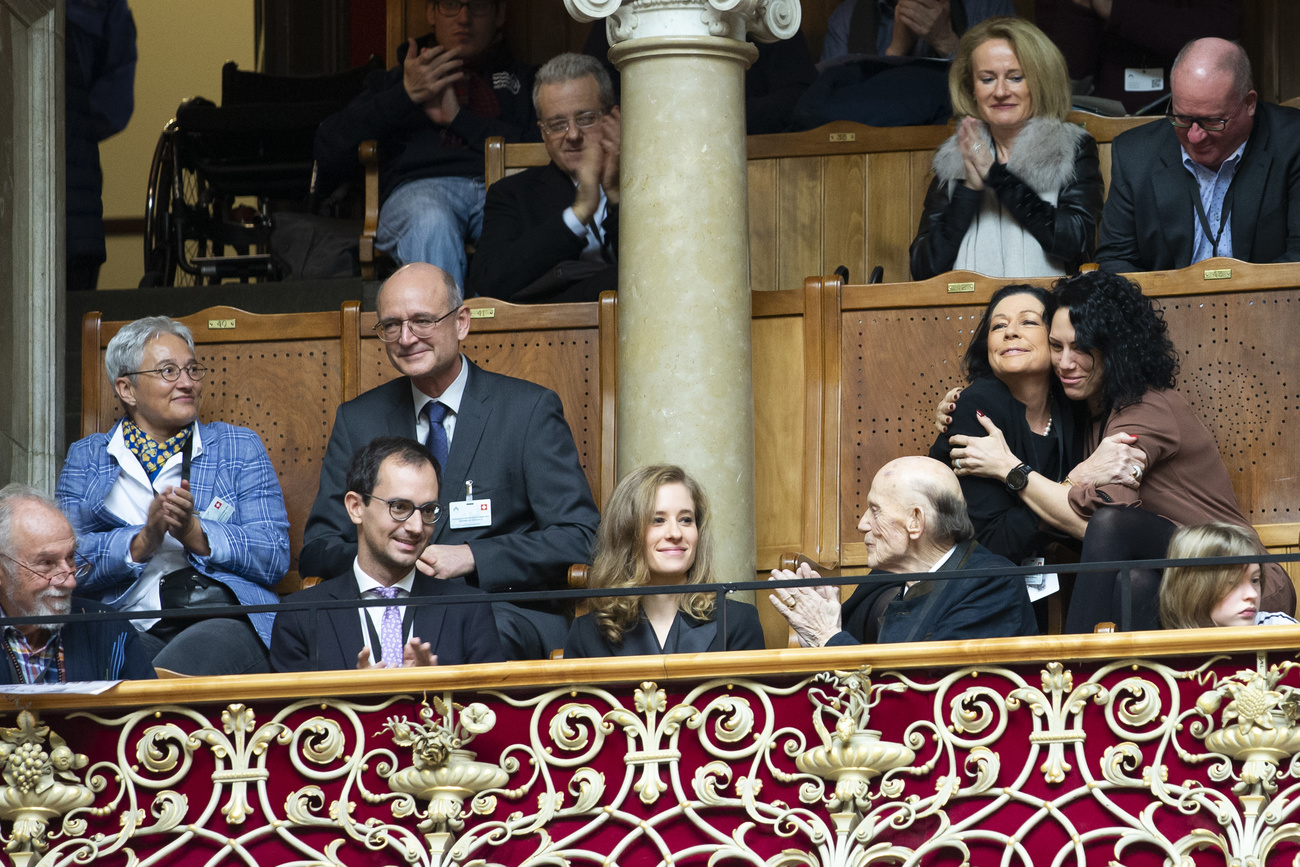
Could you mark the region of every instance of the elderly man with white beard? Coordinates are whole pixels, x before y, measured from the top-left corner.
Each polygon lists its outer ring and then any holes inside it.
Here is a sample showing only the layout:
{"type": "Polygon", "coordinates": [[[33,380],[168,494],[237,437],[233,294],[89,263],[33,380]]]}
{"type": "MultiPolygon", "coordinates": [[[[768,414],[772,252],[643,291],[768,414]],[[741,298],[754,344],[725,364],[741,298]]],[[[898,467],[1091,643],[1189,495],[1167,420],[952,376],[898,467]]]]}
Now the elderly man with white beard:
{"type": "MultiPolygon", "coordinates": [[[[108,610],[97,603],[71,596],[78,580],[90,567],[76,552],[76,537],[71,525],[49,497],[30,487],[15,483],[0,489],[0,614],[3,618],[54,616],[108,610]]],[[[0,684],[51,684],[80,681],[155,678],[155,673],[148,656],[139,643],[136,632],[125,620],[69,623],[2,625],[5,664],[0,667],[0,684]]]]}

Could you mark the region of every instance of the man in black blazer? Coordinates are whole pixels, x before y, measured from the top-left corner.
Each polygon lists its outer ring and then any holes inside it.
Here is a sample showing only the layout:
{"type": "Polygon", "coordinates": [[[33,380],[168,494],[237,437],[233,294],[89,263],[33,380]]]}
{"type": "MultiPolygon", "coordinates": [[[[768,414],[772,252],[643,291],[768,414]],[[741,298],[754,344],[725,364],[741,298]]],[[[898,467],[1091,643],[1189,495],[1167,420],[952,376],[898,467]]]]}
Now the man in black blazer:
{"type": "MultiPolygon", "coordinates": [[[[779,587],[770,597],[777,610],[788,620],[803,646],[840,646],[874,642],[883,643],[966,639],[1037,634],[1037,624],[1023,576],[998,576],[944,580],[914,580],[860,585],[841,607],[838,586],[779,587]]],[[[946,465],[927,457],[905,457],[889,462],[877,472],[867,497],[867,509],[858,526],[864,533],[868,565],[879,573],[912,574],[954,572],[962,570],[1014,568],[1013,563],[977,544],[957,477],[946,465]]],[[[820,577],[804,563],[797,572],[772,570],[773,580],[820,577]]]]}
{"type": "Polygon", "coordinates": [[[290,596],[285,603],[325,600],[393,599],[393,606],[286,611],[277,614],[271,641],[271,667],[280,672],[463,664],[504,661],[489,603],[455,603],[454,598],[485,594],[457,579],[439,581],[415,569],[443,513],[439,498],[439,471],[427,448],[406,437],[386,436],[374,439],[354,454],[347,472],[346,512],[359,538],[351,571],[290,596]],[[417,606],[402,604],[405,597],[448,596],[447,602],[417,606]]]}
{"type": "Polygon", "coordinates": [[[618,236],[620,117],[609,75],[598,59],[568,52],[551,59],[536,73],[533,99],[550,162],[495,182],[488,191],[481,234],[467,279],[468,288],[477,294],[523,303],[594,301],[602,290],[617,288],[616,260],[618,236]]]}
{"type": "Polygon", "coordinates": [[[1300,261],[1300,110],[1259,102],[1252,85],[1249,60],[1239,45],[1210,37],[1189,43],[1176,58],[1171,75],[1172,95],[1168,122],[1156,121],[1123,133],[1113,141],[1111,185],[1103,213],[1097,260],[1103,269],[1130,272],[1181,268],[1218,254],[1256,263],[1300,261]]]}
{"type": "MultiPolygon", "coordinates": [[[[100,603],[71,596],[87,565],[76,554],[77,539],[70,523],[48,496],[23,484],[13,483],[0,490],[0,617],[34,617],[107,611],[100,603]]],[[[51,683],[155,678],[151,658],[139,641],[137,631],[127,619],[54,624],[5,625],[0,632],[4,663],[0,664],[0,684],[51,683]]]]}
{"type": "MultiPolygon", "coordinates": [[[[557,394],[538,385],[482,370],[459,353],[460,342],[468,333],[471,319],[459,287],[440,269],[420,262],[400,268],[382,287],[377,302],[380,330],[391,363],[404,376],[340,405],[322,464],[320,488],[306,525],[299,565],[301,575],[330,578],[349,572],[357,552],[357,533],[344,505],[345,472],[353,453],[379,435],[414,437],[445,454],[440,499],[444,514],[420,560],[420,571],[437,579],[460,578],[489,592],[563,589],[569,565],[589,561],[599,516],[557,394]],[[442,420],[432,425],[429,411],[442,420]]],[[[568,624],[565,614],[539,606],[528,608],[499,603],[495,607],[503,648],[510,659],[544,658],[565,643],[568,624]]]]}

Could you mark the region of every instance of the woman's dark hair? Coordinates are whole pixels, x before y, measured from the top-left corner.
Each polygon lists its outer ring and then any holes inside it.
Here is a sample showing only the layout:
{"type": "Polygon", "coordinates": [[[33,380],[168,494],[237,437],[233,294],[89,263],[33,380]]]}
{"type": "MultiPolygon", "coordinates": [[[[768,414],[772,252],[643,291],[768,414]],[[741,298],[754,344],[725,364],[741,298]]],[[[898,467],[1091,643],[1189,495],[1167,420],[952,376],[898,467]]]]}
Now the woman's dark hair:
{"type": "Polygon", "coordinates": [[[1048,290],[1037,286],[1026,284],[1009,284],[997,290],[991,298],[978,325],[973,333],[963,360],[963,368],[968,382],[973,382],[980,377],[994,375],[988,360],[988,345],[991,314],[1000,302],[1008,297],[1024,294],[1034,296],[1044,305],[1044,328],[1049,327],[1052,316],[1056,308],[1056,301],[1048,290]]]}
{"type": "Polygon", "coordinates": [[[1082,351],[1096,351],[1104,365],[1102,384],[1103,409],[1107,412],[1123,409],[1139,402],[1148,389],[1174,389],[1179,366],[1178,358],[1161,311],[1142,293],[1139,285],[1119,275],[1100,270],[1083,273],[1060,281],[1053,287],[1057,310],[1068,309],[1077,348],[1082,351]]]}

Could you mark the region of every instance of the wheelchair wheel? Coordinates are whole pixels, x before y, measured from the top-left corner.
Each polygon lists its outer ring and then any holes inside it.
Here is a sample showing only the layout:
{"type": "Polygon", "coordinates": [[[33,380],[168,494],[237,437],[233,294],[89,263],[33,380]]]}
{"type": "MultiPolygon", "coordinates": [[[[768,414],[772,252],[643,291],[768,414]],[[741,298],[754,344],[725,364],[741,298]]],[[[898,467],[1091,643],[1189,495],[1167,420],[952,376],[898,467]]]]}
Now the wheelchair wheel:
{"type": "Polygon", "coordinates": [[[194,258],[208,255],[210,226],[212,222],[212,198],[206,183],[194,169],[185,165],[180,156],[180,133],[173,119],[165,127],[156,147],[151,167],[147,192],[144,249],[145,274],[141,286],[183,286],[198,285],[204,282],[192,264],[194,258]]]}

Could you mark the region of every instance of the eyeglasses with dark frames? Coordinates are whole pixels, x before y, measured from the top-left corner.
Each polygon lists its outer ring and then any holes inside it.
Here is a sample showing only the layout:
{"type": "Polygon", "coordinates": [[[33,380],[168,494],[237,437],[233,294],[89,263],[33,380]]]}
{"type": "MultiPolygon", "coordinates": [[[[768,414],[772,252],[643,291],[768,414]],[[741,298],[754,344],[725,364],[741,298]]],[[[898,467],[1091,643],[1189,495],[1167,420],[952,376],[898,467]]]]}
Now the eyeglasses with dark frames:
{"type": "Polygon", "coordinates": [[[91,563],[79,554],[74,555],[73,563],[69,566],[66,562],[59,564],[44,564],[33,566],[17,559],[4,554],[0,554],[2,558],[16,564],[44,580],[50,581],[62,575],[69,574],[77,581],[84,579],[91,573],[93,567],[91,563]]]}
{"type": "Polygon", "coordinates": [[[174,382],[178,381],[183,371],[191,380],[196,382],[202,380],[208,372],[207,368],[195,362],[191,363],[183,367],[175,364],[167,364],[159,368],[147,370],[131,371],[121,374],[126,376],[156,373],[164,380],[168,382],[174,382]]]}
{"type": "Polygon", "coordinates": [[[422,522],[427,525],[434,525],[441,516],[442,508],[438,502],[433,501],[417,506],[409,500],[400,498],[388,499],[380,498],[372,494],[364,495],[367,501],[373,499],[386,504],[390,515],[395,521],[402,523],[408,520],[417,510],[420,514],[422,522]]]}
{"type": "Polygon", "coordinates": [[[436,7],[438,12],[447,17],[455,17],[459,15],[462,8],[468,7],[472,17],[485,17],[493,14],[496,8],[496,0],[438,0],[436,7]]]}
{"type": "Polygon", "coordinates": [[[1172,109],[1172,100],[1166,114],[1167,119],[1175,128],[1187,129],[1194,125],[1200,126],[1205,132],[1217,132],[1226,129],[1227,125],[1240,109],[1245,97],[1243,96],[1234,109],[1227,117],[1220,118],[1191,116],[1175,114],[1172,109]]]}
{"type": "Polygon", "coordinates": [[[388,319],[379,321],[374,327],[375,332],[383,342],[397,342],[401,337],[403,326],[408,328],[413,336],[419,339],[425,339],[431,336],[436,328],[441,322],[459,311],[461,307],[459,305],[441,316],[435,318],[426,314],[421,314],[409,319],[388,319]]]}
{"type": "Polygon", "coordinates": [[[580,129],[587,129],[595,125],[609,110],[602,109],[598,111],[587,111],[574,115],[571,119],[567,117],[548,120],[539,122],[539,127],[545,135],[553,137],[564,135],[569,131],[571,123],[580,129]]]}

